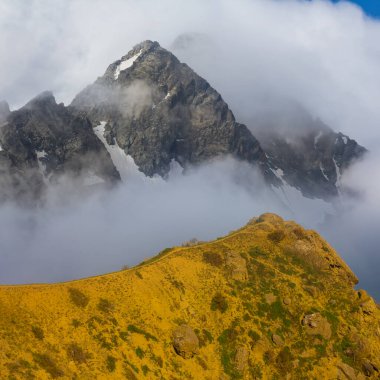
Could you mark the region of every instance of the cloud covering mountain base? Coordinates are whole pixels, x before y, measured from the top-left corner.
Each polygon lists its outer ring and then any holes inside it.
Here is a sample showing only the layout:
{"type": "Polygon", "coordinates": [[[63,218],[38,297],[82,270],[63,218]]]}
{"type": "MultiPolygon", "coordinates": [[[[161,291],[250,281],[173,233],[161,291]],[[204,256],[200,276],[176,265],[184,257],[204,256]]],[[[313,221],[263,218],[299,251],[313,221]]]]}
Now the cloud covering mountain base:
{"type": "Polygon", "coordinates": [[[211,240],[243,225],[251,218],[265,212],[275,212],[289,219],[294,219],[306,226],[322,232],[361,278],[361,284],[376,295],[377,279],[374,272],[378,257],[376,247],[377,238],[376,225],[364,223],[358,228],[358,220],[366,215],[376,218],[375,205],[366,203],[367,207],[362,209],[357,201],[341,200],[339,208],[323,201],[307,199],[294,189],[270,190],[264,183],[261,176],[250,165],[228,158],[190,169],[183,174],[178,166],[174,166],[168,179],[150,178],[131,173],[129,180],[112,190],[97,189],[85,194],[78,194],[76,185],[68,180],[50,189],[44,206],[33,210],[7,205],[2,207],[0,217],[0,283],[25,283],[63,281],[120,269],[125,265],[134,265],[168,247],[181,244],[193,238],[200,240],[211,240]]]}

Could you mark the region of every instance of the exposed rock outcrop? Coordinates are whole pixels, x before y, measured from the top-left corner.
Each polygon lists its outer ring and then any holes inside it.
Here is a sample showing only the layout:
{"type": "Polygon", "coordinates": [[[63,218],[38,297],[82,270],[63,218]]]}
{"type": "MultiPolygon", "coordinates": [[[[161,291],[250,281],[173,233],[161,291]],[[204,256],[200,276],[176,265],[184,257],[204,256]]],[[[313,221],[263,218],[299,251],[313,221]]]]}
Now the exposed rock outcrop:
{"type": "Polygon", "coordinates": [[[359,372],[357,374],[356,371],[352,367],[345,363],[339,363],[337,367],[337,379],[340,380],[365,380],[366,378],[363,374],[359,372]]]}
{"type": "Polygon", "coordinates": [[[285,297],[283,300],[283,304],[286,305],[290,305],[291,303],[291,298],[289,297],[285,297]]]}
{"type": "Polygon", "coordinates": [[[272,334],[272,341],[275,345],[279,346],[283,346],[284,345],[284,341],[280,336],[276,334],[272,334]]]}
{"type": "Polygon", "coordinates": [[[187,325],[181,325],[173,331],[172,340],[173,338],[173,346],[177,354],[181,356],[186,359],[191,358],[198,353],[199,349],[199,340],[193,329],[187,325]]]}
{"type": "Polygon", "coordinates": [[[324,317],[319,313],[315,313],[311,314],[305,315],[302,321],[302,325],[306,328],[306,333],[310,335],[320,335],[327,340],[330,339],[331,335],[331,327],[329,323],[325,317],[324,317]]]}
{"type": "Polygon", "coordinates": [[[226,265],[228,269],[230,277],[235,280],[242,281],[246,281],[248,278],[248,273],[246,264],[246,260],[237,253],[235,252],[228,252],[226,255],[226,265]]]}

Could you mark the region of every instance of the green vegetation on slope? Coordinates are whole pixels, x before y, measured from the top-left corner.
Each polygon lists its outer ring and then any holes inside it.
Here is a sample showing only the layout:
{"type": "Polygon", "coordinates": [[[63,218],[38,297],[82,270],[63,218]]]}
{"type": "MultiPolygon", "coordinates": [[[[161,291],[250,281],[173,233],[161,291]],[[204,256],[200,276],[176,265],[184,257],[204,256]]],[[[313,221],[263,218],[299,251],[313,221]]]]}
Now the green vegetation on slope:
{"type": "Polygon", "coordinates": [[[169,249],[135,268],[106,275],[61,284],[0,287],[0,379],[7,379],[208,379],[350,379],[379,378],[380,359],[380,309],[365,291],[354,291],[353,286],[357,281],[352,272],[329,245],[313,231],[306,231],[293,222],[286,222],[276,215],[265,214],[250,221],[247,226],[213,242],[169,249]]]}

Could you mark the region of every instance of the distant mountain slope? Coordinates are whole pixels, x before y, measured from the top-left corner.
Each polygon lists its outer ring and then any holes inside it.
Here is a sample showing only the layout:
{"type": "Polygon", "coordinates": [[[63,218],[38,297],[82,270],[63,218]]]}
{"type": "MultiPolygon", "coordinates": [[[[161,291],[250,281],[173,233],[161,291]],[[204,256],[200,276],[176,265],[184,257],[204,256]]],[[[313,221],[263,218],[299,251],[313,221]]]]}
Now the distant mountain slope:
{"type": "Polygon", "coordinates": [[[272,213],[254,219],[244,227],[212,242],[172,248],[134,268],[106,275],[61,284],[14,286],[0,286],[0,378],[29,379],[75,378],[82,379],[291,379],[378,379],[380,372],[380,309],[365,291],[355,291],[356,277],[330,246],[315,232],[305,230],[294,222],[287,222],[272,213]]]}
{"type": "MultiPolygon", "coordinates": [[[[50,92],[44,92],[33,99],[22,108],[7,115],[0,129],[0,159],[3,163],[4,176],[10,176],[8,193],[30,193],[35,196],[43,191],[46,184],[56,181],[62,175],[81,177],[86,182],[112,182],[120,178],[104,146],[94,134],[90,121],[84,117],[79,117],[62,104],[58,105],[50,92]],[[21,179],[17,182],[16,177],[21,179]]],[[[4,192],[6,187],[4,183],[0,191],[4,192]]]]}
{"type": "Polygon", "coordinates": [[[367,150],[344,134],[335,132],[321,121],[312,117],[308,112],[299,105],[288,104],[276,111],[271,112],[252,121],[253,131],[267,155],[270,163],[275,169],[276,175],[285,183],[298,189],[306,196],[311,198],[315,197],[325,199],[330,199],[338,195],[342,187],[340,179],[344,172],[356,161],[364,156],[367,150]]]}

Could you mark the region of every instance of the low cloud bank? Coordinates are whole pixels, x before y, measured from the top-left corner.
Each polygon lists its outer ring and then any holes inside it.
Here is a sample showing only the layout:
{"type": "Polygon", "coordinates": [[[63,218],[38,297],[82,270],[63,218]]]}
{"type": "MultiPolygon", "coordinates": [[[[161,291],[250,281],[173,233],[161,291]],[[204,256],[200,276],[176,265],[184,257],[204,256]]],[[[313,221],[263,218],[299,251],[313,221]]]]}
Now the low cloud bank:
{"type": "Polygon", "coordinates": [[[353,166],[342,179],[344,185],[349,186],[357,192],[355,197],[345,197],[341,200],[341,204],[338,212],[326,223],[320,227],[320,231],[324,236],[338,251],[341,255],[352,268],[358,276],[360,281],[359,286],[369,290],[380,301],[380,280],[379,276],[380,260],[380,253],[379,249],[380,243],[379,231],[380,221],[380,183],[377,175],[380,161],[380,153],[369,153],[365,159],[353,166]]]}
{"type": "Polygon", "coordinates": [[[131,175],[129,181],[112,190],[99,190],[85,196],[76,192],[76,186],[72,186],[68,181],[50,190],[46,206],[37,210],[27,210],[8,205],[2,207],[0,215],[0,283],[21,283],[62,281],[121,269],[125,265],[132,266],[168,247],[178,245],[195,237],[200,240],[210,240],[242,226],[251,218],[265,212],[275,212],[288,219],[293,219],[307,227],[322,232],[337,249],[360,277],[362,286],[378,297],[378,279],[375,272],[375,265],[379,259],[376,247],[378,239],[377,224],[380,206],[365,201],[366,208],[359,207],[361,203],[344,200],[339,209],[318,200],[308,200],[295,190],[288,189],[286,205],[280,192],[268,190],[259,174],[247,164],[228,158],[191,169],[184,175],[178,170],[173,170],[167,181],[157,178],[150,179],[131,175]],[[373,217],[373,222],[367,219],[373,217]]]}
{"type": "Polygon", "coordinates": [[[266,205],[271,197],[264,193],[260,176],[247,166],[230,159],[221,162],[216,162],[191,171],[184,176],[177,172],[172,174],[167,182],[159,178],[147,179],[132,176],[128,182],[113,190],[96,192],[85,200],[76,194],[74,188],[68,183],[52,189],[48,201],[48,205],[36,211],[23,210],[10,206],[3,207],[0,214],[0,283],[40,282],[65,280],[119,269],[124,265],[134,265],[164,248],[187,241],[194,237],[203,240],[214,238],[242,225],[253,216],[266,211],[266,205]],[[71,191],[71,202],[66,199],[63,205],[60,200],[60,193],[71,191]]]}

